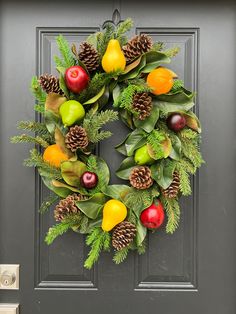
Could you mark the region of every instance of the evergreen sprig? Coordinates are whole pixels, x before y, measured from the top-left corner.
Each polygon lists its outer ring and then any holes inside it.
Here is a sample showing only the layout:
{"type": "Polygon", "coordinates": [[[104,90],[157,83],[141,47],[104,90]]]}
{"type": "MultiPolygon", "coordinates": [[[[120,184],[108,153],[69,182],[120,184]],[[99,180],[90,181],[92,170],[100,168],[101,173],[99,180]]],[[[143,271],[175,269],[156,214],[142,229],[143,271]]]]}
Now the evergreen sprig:
{"type": "Polygon", "coordinates": [[[180,216],[180,209],[179,204],[177,199],[172,199],[161,196],[162,205],[163,203],[165,208],[168,220],[167,223],[166,228],[166,232],[169,233],[173,234],[174,232],[177,228],[179,224],[180,216]]]}
{"type": "Polygon", "coordinates": [[[103,56],[106,50],[108,43],[111,39],[114,39],[115,33],[115,28],[113,24],[109,22],[107,24],[106,22],[105,28],[103,32],[98,33],[97,40],[97,49],[101,57],[103,56]]]}
{"type": "Polygon", "coordinates": [[[139,255],[143,255],[146,251],[147,246],[147,242],[146,237],[141,244],[142,245],[137,246],[137,250],[139,255]]]}
{"type": "Polygon", "coordinates": [[[162,143],[165,139],[166,138],[164,133],[162,131],[154,130],[147,136],[147,142],[151,145],[154,155],[155,155],[155,159],[160,159],[164,157],[164,150],[162,144],[162,143]]]}
{"type": "Polygon", "coordinates": [[[194,166],[194,167],[199,168],[204,161],[198,147],[199,146],[198,141],[200,139],[196,138],[195,140],[180,136],[180,138],[182,145],[182,151],[185,157],[191,161],[194,166]]]}
{"type": "Polygon", "coordinates": [[[191,195],[192,190],[191,189],[191,185],[188,170],[188,168],[186,168],[186,163],[179,161],[176,166],[176,168],[179,174],[180,182],[180,189],[181,193],[185,196],[191,195]]]}
{"type": "Polygon", "coordinates": [[[152,50],[155,51],[162,51],[164,49],[165,45],[163,42],[157,41],[159,42],[154,43],[152,47],[152,50]]]}
{"type": "Polygon", "coordinates": [[[167,56],[171,58],[176,56],[179,52],[180,51],[180,47],[172,47],[174,48],[170,48],[164,51],[164,52],[167,56]]]}
{"type": "Polygon", "coordinates": [[[43,201],[39,209],[40,214],[41,213],[45,213],[59,198],[59,196],[55,194],[54,195],[50,195],[48,198],[43,201]]]}
{"type": "Polygon", "coordinates": [[[108,245],[110,249],[110,245],[107,244],[110,243],[110,236],[108,232],[104,232],[100,227],[97,227],[92,230],[92,232],[87,236],[86,240],[86,244],[91,246],[91,249],[86,260],[84,264],[84,268],[91,269],[94,264],[98,259],[100,254],[103,249],[108,250],[108,245]]]}
{"type": "Polygon", "coordinates": [[[189,128],[185,128],[179,132],[179,136],[183,138],[192,139],[197,139],[198,135],[199,136],[197,132],[189,128]]]}
{"type": "Polygon", "coordinates": [[[24,165],[30,167],[35,167],[39,168],[39,170],[43,172],[43,175],[52,179],[60,180],[62,177],[60,169],[53,166],[43,160],[42,155],[36,150],[38,149],[32,149],[30,152],[30,157],[24,161],[24,165]]]}
{"type": "Polygon", "coordinates": [[[127,258],[129,250],[130,249],[128,245],[127,247],[125,247],[118,251],[116,251],[113,257],[113,260],[115,264],[119,264],[121,263],[127,258]]]}
{"type": "Polygon", "coordinates": [[[99,113],[94,113],[91,109],[86,115],[83,122],[83,126],[86,130],[89,141],[93,143],[96,143],[111,136],[113,134],[109,131],[102,131],[100,130],[102,126],[109,122],[113,121],[118,120],[118,113],[112,110],[106,110],[99,113]]]}
{"type": "Polygon", "coordinates": [[[177,93],[175,92],[181,91],[184,86],[184,82],[182,80],[178,79],[174,80],[174,83],[170,92],[173,93],[177,93]]]}
{"type": "Polygon", "coordinates": [[[57,45],[61,55],[61,59],[57,56],[55,56],[55,62],[57,67],[69,68],[70,67],[75,65],[75,60],[72,53],[71,48],[68,42],[65,38],[64,36],[60,35],[56,38],[57,45]]]}
{"type": "Polygon", "coordinates": [[[35,143],[33,144],[39,145],[45,148],[47,148],[49,145],[50,144],[41,137],[39,136],[34,137],[26,134],[20,134],[22,135],[13,136],[11,139],[11,143],[35,143]]]}
{"type": "Polygon", "coordinates": [[[53,137],[52,136],[49,132],[47,128],[45,123],[41,122],[31,121],[20,121],[18,124],[17,128],[23,130],[25,130],[33,132],[41,136],[44,140],[48,142],[52,142],[53,141],[53,137]]]}
{"type": "Polygon", "coordinates": [[[127,207],[132,209],[135,213],[136,208],[137,208],[136,204],[142,204],[143,206],[143,208],[148,207],[151,205],[153,199],[152,190],[150,189],[142,190],[138,190],[134,188],[131,188],[129,192],[129,194],[128,192],[123,200],[123,201],[127,207]]]}
{"type": "Polygon", "coordinates": [[[47,94],[43,90],[40,85],[36,76],[33,76],[32,80],[31,81],[30,89],[35,98],[37,103],[36,104],[34,108],[36,112],[43,113],[45,112],[45,103],[47,94]]]}
{"type": "Polygon", "coordinates": [[[65,233],[70,229],[75,226],[79,224],[81,219],[81,215],[79,214],[69,214],[71,215],[67,215],[60,223],[53,226],[54,227],[49,228],[48,232],[45,238],[45,242],[49,245],[59,236],[63,235],[65,233]]]}

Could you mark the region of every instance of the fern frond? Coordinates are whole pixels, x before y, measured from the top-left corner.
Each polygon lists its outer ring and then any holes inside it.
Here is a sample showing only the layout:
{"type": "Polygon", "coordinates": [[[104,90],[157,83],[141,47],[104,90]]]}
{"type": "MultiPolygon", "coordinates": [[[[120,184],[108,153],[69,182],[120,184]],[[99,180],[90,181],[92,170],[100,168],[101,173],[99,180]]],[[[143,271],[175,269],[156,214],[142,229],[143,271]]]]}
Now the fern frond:
{"type": "Polygon", "coordinates": [[[195,131],[189,128],[185,128],[179,132],[179,136],[183,138],[192,139],[196,139],[198,137],[198,133],[195,131]]]}
{"type": "Polygon", "coordinates": [[[129,250],[129,246],[126,247],[118,251],[116,251],[113,257],[113,262],[114,260],[115,264],[119,264],[123,262],[127,257],[129,250]]]}
{"type": "Polygon", "coordinates": [[[21,134],[23,135],[13,136],[11,139],[11,143],[33,143],[41,146],[45,148],[47,148],[49,145],[49,143],[45,141],[42,137],[38,136],[35,137],[27,135],[28,134],[21,134]]]}
{"type": "Polygon", "coordinates": [[[160,159],[164,157],[164,152],[162,143],[165,139],[166,138],[164,133],[162,131],[154,130],[148,135],[147,140],[147,141],[151,146],[156,159],[160,159]]]}
{"type": "Polygon", "coordinates": [[[164,204],[164,206],[167,216],[168,219],[166,227],[166,232],[169,233],[173,234],[174,232],[177,228],[179,224],[180,216],[180,209],[178,201],[179,200],[166,198],[162,196],[161,197],[162,204],[164,204]]]}
{"type": "Polygon", "coordinates": [[[56,38],[57,45],[61,55],[62,59],[58,58],[60,57],[55,57],[55,62],[57,67],[59,66],[61,67],[68,68],[75,65],[75,60],[72,53],[71,48],[68,42],[65,38],[64,36],[60,35],[56,38]]]}

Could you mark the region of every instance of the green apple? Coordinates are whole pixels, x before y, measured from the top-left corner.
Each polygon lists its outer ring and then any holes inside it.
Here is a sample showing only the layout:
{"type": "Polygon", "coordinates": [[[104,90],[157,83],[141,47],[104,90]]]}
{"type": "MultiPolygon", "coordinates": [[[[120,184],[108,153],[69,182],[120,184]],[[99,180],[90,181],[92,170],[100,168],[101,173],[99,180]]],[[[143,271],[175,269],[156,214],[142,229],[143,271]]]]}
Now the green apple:
{"type": "Polygon", "coordinates": [[[72,100],[70,100],[65,102],[60,106],[59,110],[60,116],[61,114],[62,121],[65,127],[70,126],[83,119],[85,115],[85,111],[83,106],[78,101],[72,100]]]}
{"type": "Polygon", "coordinates": [[[152,163],[155,161],[149,154],[147,145],[144,145],[136,150],[134,156],[135,163],[139,165],[151,164],[152,163]]]}

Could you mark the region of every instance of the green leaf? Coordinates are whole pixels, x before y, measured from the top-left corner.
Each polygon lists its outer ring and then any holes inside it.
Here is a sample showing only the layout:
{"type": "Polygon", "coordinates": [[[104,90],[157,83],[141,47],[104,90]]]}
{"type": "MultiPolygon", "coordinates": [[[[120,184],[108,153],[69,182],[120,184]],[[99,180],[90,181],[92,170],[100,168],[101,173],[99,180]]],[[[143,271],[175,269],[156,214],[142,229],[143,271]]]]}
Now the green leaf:
{"type": "Polygon", "coordinates": [[[171,162],[168,160],[163,160],[160,162],[156,163],[151,166],[151,170],[152,178],[164,189],[168,188],[171,183],[172,183],[173,177],[173,173],[175,169],[175,163],[171,162]]]}
{"type": "Polygon", "coordinates": [[[187,90],[183,88],[183,89],[175,93],[164,94],[156,96],[155,98],[160,101],[168,102],[172,103],[181,104],[189,103],[189,102],[193,101],[194,97],[195,97],[195,93],[191,93],[193,92],[187,90]]]}
{"type": "Polygon", "coordinates": [[[52,180],[42,175],[43,173],[39,170],[40,175],[45,186],[59,196],[63,198],[66,198],[71,192],[68,188],[64,187],[57,187],[52,184],[52,181],[56,181],[57,180],[52,180]]]}
{"type": "Polygon", "coordinates": [[[151,51],[146,53],[146,66],[142,69],[142,73],[148,73],[152,71],[154,69],[158,67],[164,63],[170,63],[171,59],[165,54],[160,52],[155,51],[151,51]]]}
{"type": "Polygon", "coordinates": [[[119,77],[119,81],[127,80],[136,78],[144,67],[145,67],[146,63],[146,57],[147,56],[143,55],[139,64],[139,65],[132,70],[126,74],[119,77]]]}
{"type": "Polygon", "coordinates": [[[130,179],[129,178],[130,173],[132,169],[135,165],[135,162],[133,157],[126,157],[128,158],[124,159],[119,168],[116,172],[116,175],[120,178],[126,180],[130,179]]]}
{"type": "Polygon", "coordinates": [[[61,119],[58,115],[55,115],[52,111],[48,110],[46,110],[44,115],[45,119],[45,123],[48,131],[49,131],[50,134],[54,135],[56,125],[60,130],[63,128],[63,127],[61,119]]]}
{"type": "Polygon", "coordinates": [[[60,95],[55,93],[49,93],[46,98],[45,107],[46,110],[48,110],[52,111],[55,115],[59,115],[59,108],[63,102],[64,103],[67,100],[66,97],[60,95]]]}
{"type": "Polygon", "coordinates": [[[121,153],[127,156],[132,156],[135,150],[142,146],[146,143],[146,138],[144,137],[144,133],[142,130],[138,129],[136,129],[128,135],[124,142],[123,142],[117,146],[116,145],[116,150],[121,153]]]}
{"type": "Polygon", "coordinates": [[[179,161],[181,157],[182,147],[180,139],[176,135],[172,135],[171,137],[172,143],[172,147],[169,157],[173,159],[179,161]]]}
{"type": "Polygon", "coordinates": [[[201,133],[201,126],[200,122],[198,118],[194,113],[190,111],[191,112],[185,113],[184,112],[184,116],[186,120],[186,125],[190,128],[199,133],[201,133]]]}
{"type": "Polygon", "coordinates": [[[165,101],[153,100],[153,104],[155,104],[158,108],[159,110],[165,112],[163,113],[168,113],[177,112],[183,110],[187,111],[191,109],[194,105],[194,102],[191,100],[185,101],[187,102],[179,103],[169,102],[165,101]]]}
{"type": "Polygon", "coordinates": [[[134,123],[137,128],[141,128],[142,129],[148,133],[150,133],[155,127],[157,120],[158,122],[159,116],[159,109],[157,105],[155,104],[154,103],[150,116],[148,117],[144,120],[134,119],[134,123]]]}
{"type": "Polygon", "coordinates": [[[98,94],[91,98],[82,104],[85,105],[92,104],[96,102],[99,98],[101,98],[105,91],[105,86],[101,87],[103,88],[98,92],[98,94]]]}
{"type": "Polygon", "coordinates": [[[76,204],[81,211],[88,217],[92,219],[96,219],[104,205],[107,199],[105,195],[102,193],[96,193],[90,198],[86,200],[81,201],[77,201],[76,204]]]}
{"type": "Polygon", "coordinates": [[[118,84],[113,88],[112,92],[113,98],[114,107],[116,107],[117,103],[117,99],[118,100],[121,93],[121,89],[119,85],[118,84]]]}
{"type": "Polygon", "coordinates": [[[121,196],[128,192],[130,189],[130,187],[126,185],[122,185],[121,184],[117,185],[109,185],[103,188],[102,187],[102,192],[107,196],[111,198],[121,200],[121,196]]]}
{"type": "Polygon", "coordinates": [[[62,176],[65,182],[70,185],[73,186],[77,187],[80,186],[80,178],[81,176],[87,169],[86,165],[83,162],[79,161],[65,161],[61,163],[61,170],[62,176]]]}
{"type": "Polygon", "coordinates": [[[79,189],[75,187],[69,185],[60,181],[56,180],[52,180],[51,183],[54,188],[57,188],[57,190],[66,188],[67,190],[82,194],[87,194],[83,192],[85,191],[80,189],[79,189]]]}
{"type": "Polygon", "coordinates": [[[126,67],[123,73],[123,74],[127,74],[128,73],[137,67],[140,63],[142,59],[142,56],[141,56],[134,61],[128,65],[126,67]]]}
{"type": "Polygon", "coordinates": [[[146,237],[147,233],[147,228],[142,225],[138,216],[136,227],[137,229],[136,240],[137,246],[140,246],[146,237]]]}

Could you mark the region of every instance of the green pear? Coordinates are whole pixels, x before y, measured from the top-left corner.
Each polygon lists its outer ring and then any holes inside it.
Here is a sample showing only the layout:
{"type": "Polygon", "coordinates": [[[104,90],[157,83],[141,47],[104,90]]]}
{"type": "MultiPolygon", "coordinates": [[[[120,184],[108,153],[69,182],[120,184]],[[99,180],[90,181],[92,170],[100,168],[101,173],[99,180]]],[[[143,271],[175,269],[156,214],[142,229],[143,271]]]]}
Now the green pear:
{"type": "Polygon", "coordinates": [[[60,106],[59,110],[60,116],[61,114],[62,121],[65,127],[70,126],[83,119],[85,115],[85,111],[83,106],[78,101],[72,100],[70,100],[65,102],[60,106]]]}
{"type": "Polygon", "coordinates": [[[149,154],[147,145],[144,145],[136,150],[134,156],[135,163],[139,165],[151,164],[152,163],[155,161],[149,154]]]}

